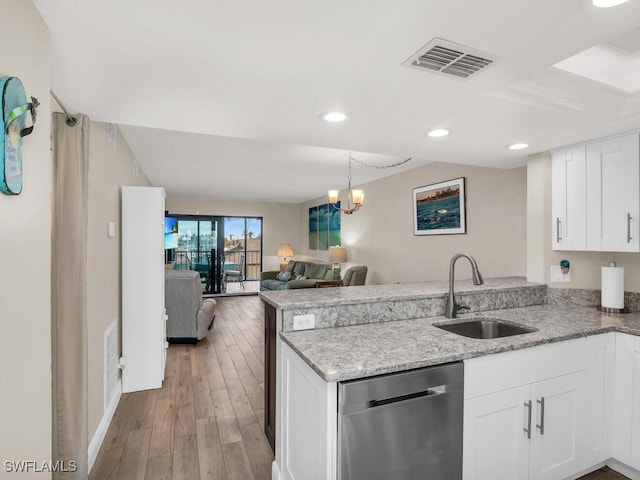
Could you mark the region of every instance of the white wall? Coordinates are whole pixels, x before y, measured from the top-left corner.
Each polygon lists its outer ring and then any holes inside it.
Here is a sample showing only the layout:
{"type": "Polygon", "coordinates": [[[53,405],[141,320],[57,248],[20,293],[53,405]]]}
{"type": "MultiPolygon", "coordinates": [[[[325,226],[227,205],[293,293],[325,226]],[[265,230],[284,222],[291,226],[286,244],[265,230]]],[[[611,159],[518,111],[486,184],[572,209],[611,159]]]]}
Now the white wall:
{"type": "MultiPolygon", "coordinates": [[[[32,459],[40,462],[51,458],[51,220],[52,164],[50,151],[49,50],[49,36],[47,28],[32,2],[21,0],[3,0],[0,18],[0,75],[18,76],[23,82],[27,95],[37,97],[41,103],[34,133],[24,138],[23,149],[24,188],[19,196],[0,195],[0,212],[2,265],[0,269],[0,317],[3,323],[0,344],[0,478],[27,477],[5,472],[4,461],[32,459]]],[[[39,478],[47,478],[47,474],[39,474],[39,478]]]]}
{"type": "Polygon", "coordinates": [[[220,200],[210,198],[190,196],[179,196],[168,194],[165,205],[166,210],[173,214],[179,214],[223,216],[251,216],[263,218],[263,270],[277,270],[282,259],[275,256],[280,243],[290,243],[297,254],[303,249],[302,238],[299,227],[299,204],[259,202],[244,202],[220,200]]]}
{"type": "Polygon", "coordinates": [[[138,171],[138,177],[134,176],[134,158],[123,136],[117,130],[117,139],[115,148],[108,139],[108,125],[104,123],[92,122],[90,128],[88,210],[87,280],[88,348],[88,432],[90,442],[95,434],[104,413],[104,388],[103,383],[104,361],[104,332],[113,321],[117,319],[118,331],[118,348],[120,348],[121,316],[121,283],[120,186],[125,185],[151,186],[141,167],[138,171]],[[108,238],[108,222],[114,222],[116,226],[116,237],[108,238]]]}
{"type": "Polygon", "coordinates": [[[636,253],[568,252],[553,251],[551,243],[552,234],[551,199],[551,157],[549,153],[529,157],[527,167],[527,190],[528,194],[527,205],[528,231],[527,273],[530,281],[546,283],[555,288],[592,289],[601,289],[600,267],[608,265],[610,261],[616,261],[619,266],[625,267],[625,291],[640,292],[640,255],[636,253]],[[559,264],[564,258],[570,261],[571,281],[567,283],[550,282],[550,266],[559,264]]]}
{"type": "MultiPolygon", "coordinates": [[[[348,261],[367,265],[369,269],[367,280],[368,284],[440,280],[447,280],[450,257],[460,252],[475,256],[483,276],[491,277],[526,274],[526,168],[519,168],[506,170],[440,163],[435,163],[362,185],[366,194],[364,207],[352,215],[342,215],[342,245],[347,247],[348,261]],[[412,188],[466,176],[467,216],[467,233],[458,235],[414,236],[413,229],[412,188]]],[[[308,242],[308,208],[326,202],[325,196],[301,205],[300,224],[302,240],[308,242]]],[[[470,267],[459,262],[456,273],[458,278],[471,278],[470,267]]],[[[308,250],[308,243],[301,253],[320,258],[329,258],[326,251],[308,250]]],[[[347,194],[343,191],[340,196],[344,200],[347,194]]]]}

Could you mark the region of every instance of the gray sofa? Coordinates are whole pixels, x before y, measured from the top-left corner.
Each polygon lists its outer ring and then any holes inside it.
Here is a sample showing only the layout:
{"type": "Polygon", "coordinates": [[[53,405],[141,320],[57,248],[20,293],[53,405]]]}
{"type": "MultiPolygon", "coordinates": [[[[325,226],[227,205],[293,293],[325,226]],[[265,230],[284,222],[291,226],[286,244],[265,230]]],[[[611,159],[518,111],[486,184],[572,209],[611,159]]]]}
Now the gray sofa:
{"type": "Polygon", "coordinates": [[[206,336],[213,323],[215,317],[216,301],[212,299],[203,300],[202,293],[202,285],[199,273],[195,271],[185,270],[165,270],[165,306],[168,316],[166,334],[170,343],[195,343],[206,336]]]}
{"type": "MultiPolygon", "coordinates": [[[[328,281],[334,280],[333,275],[332,267],[329,263],[291,260],[288,265],[285,272],[275,271],[267,271],[261,272],[261,279],[260,288],[262,291],[273,290],[281,290],[307,288],[311,288],[315,287],[317,282],[328,281]],[[282,273],[289,273],[290,276],[285,275],[282,279],[282,273]],[[304,279],[296,279],[298,276],[305,277],[304,279]]],[[[342,272],[342,279],[345,286],[364,285],[367,271],[367,267],[357,265],[348,268],[342,272]]]]}

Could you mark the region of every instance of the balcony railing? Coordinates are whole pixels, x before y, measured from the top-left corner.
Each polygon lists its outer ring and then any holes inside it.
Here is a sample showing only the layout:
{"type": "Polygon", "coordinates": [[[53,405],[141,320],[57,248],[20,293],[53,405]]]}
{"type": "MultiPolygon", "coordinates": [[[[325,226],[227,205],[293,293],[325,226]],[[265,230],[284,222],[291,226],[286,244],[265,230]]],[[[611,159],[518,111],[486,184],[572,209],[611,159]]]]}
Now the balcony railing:
{"type": "MultiPolygon", "coordinates": [[[[183,250],[180,249],[175,252],[174,269],[191,270],[196,270],[202,273],[210,271],[211,263],[211,251],[183,250]]],[[[245,266],[246,270],[244,276],[246,280],[259,280],[261,268],[261,250],[246,250],[245,266]]],[[[241,255],[245,253],[244,251],[230,251],[224,253],[225,269],[234,269],[238,267],[241,261],[241,255]]]]}

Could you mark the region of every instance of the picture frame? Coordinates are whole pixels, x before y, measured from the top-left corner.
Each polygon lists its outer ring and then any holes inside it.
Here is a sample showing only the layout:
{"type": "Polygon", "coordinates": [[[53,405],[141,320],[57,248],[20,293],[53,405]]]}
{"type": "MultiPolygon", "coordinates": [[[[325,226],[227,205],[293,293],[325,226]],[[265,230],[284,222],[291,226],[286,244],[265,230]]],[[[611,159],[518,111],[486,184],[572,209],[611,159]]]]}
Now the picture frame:
{"type": "Polygon", "coordinates": [[[414,235],[437,235],[466,234],[466,211],[465,176],[454,179],[419,187],[413,189],[413,205],[414,235]]]}

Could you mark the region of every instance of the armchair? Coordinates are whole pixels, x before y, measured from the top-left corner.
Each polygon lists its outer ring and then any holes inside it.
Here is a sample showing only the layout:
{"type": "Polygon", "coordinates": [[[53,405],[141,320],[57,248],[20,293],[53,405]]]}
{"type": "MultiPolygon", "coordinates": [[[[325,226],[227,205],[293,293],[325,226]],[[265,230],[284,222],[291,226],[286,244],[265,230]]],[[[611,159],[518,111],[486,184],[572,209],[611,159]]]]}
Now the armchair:
{"type": "Polygon", "coordinates": [[[166,332],[168,340],[172,343],[195,343],[206,336],[208,331],[211,327],[215,318],[216,301],[212,299],[203,300],[202,293],[202,285],[199,272],[190,270],[165,270],[165,306],[168,316],[166,332]]]}

